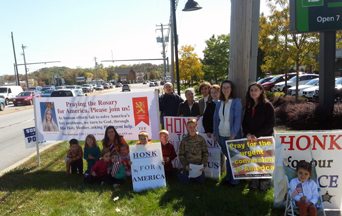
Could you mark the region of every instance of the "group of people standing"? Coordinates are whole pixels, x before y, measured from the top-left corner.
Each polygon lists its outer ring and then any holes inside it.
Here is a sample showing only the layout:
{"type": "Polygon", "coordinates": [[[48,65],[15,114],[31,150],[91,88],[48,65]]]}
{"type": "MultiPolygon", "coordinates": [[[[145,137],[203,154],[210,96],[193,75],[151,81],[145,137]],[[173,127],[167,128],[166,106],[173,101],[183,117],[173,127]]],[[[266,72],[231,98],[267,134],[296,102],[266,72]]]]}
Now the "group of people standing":
{"type": "MultiPolygon", "coordinates": [[[[234,180],[232,170],[230,166],[227,148],[226,147],[226,141],[235,139],[246,138],[251,141],[263,136],[272,136],[275,119],[274,109],[272,105],[266,98],[264,89],[260,84],[254,83],[250,84],[247,90],[244,107],[242,104],[241,99],[236,97],[235,92],[235,86],[233,82],[229,80],[225,80],[219,85],[212,85],[208,82],[201,83],[199,87],[199,91],[202,97],[198,102],[194,99],[194,91],[191,89],[185,89],[185,101],[178,95],[173,92],[173,87],[171,83],[164,84],[164,94],[160,96],[159,103],[162,123],[164,116],[177,116],[192,117],[202,120],[203,130],[209,137],[213,136],[220,146],[223,154],[226,158],[226,174],[225,183],[232,185],[237,185],[240,181],[234,180]]],[[[202,140],[194,136],[191,140],[193,144],[189,144],[189,138],[185,137],[181,143],[179,155],[181,162],[186,172],[188,163],[186,159],[181,159],[182,149],[185,149],[185,154],[191,155],[186,152],[187,151],[202,151],[202,156],[203,161],[207,160],[207,154],[201,150],[195,150],[200,148],[187,148],[186,145],[194,145],[193,142],[197,138],[197,145],[202,146],[202,140]]],[[[250,189],[256,189],[265,190],[270,187],[270,180],[252,180],[250,183],[250,189]]]]}
{"type": "MultiPolygon", "coordinates": [[[[226,159],[225,167],[226,171],[225,183],[232,185],[236,185],[240,182],[234,179],[231,167],[229,161],[228,152],[225,141],[243,138],[253,141],[262,136],[272,136],[275,122],[274,109],[271,103],[266,99],[263,87],[257,83],[253,83],[249,86],[246,94],[245,105],[243,106],[240,98],[237,98],[235,94],[235,86],[233,82],[229,80],[225,80],[219,85],[212,85],[208,82],[201,83],[199,87],[199,91],[202,97],[197,102],[194,98],[194,91],[191,89],[185,89],[185,101],[178,95],[174,93],[172,83],[165,83],[164,88],[164,93],[159,97],[159,102],[162,124],[164,116],[174,116],[195,117],[187,122],[187,128],[188,134],[182,138],[179,148],[179,152],[175,152],[174,148],[168,141],[168,133],[165,129],[160,131],[160,137],[164,160],[165,169],[168,174],[174,173],[171,161],[178,155],[180,161],[183,169],[178,174],[179,179],[186,182],[193,180],[202,182],[204,179],[204,172],[199,176],[192,180],[189,176],[190,166],[202,166],[202,172],[207,165],[208,159],[208,150],[204,138],[197,133],[197,121],[201,120],[203,128],[201,132],[206,133],[208,137],[213,137],[220,145],[222,152],[226,159]]],[[[123,137],[119,135],[114,126],[108,126],[105,131],[105,135],[102,141],[103,147],[101,152],[97,145],[95,137],[91,134],[87,136],[85,140],[84,154],[76,139],[70,140],[70,149],[66,159],[67,173],[74,172],[83,173],[83,169],[82,158],[86,160],[88,165],[85,174],[85,181],[90,183],[99,182],[121,183],[126,176],[130,176],[129,146],[123,137]]],[[[256,189],[265,190],[270,187],[270,180],[252,180],[250,183],[250,189],[256,189]]],[[[146,131],[139,133],[139,142],[136,144],[148,144],[149,140],[146,131]]]]}

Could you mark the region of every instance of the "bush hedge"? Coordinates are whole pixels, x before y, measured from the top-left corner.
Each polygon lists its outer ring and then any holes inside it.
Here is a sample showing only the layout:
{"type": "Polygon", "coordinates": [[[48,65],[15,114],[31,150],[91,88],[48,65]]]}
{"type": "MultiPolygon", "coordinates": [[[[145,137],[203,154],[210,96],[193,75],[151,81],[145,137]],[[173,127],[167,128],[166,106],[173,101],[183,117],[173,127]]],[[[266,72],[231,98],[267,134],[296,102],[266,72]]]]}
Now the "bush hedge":
{"type": "Polygon", "coordinates": [[[342,129],[342,103],[336,103],[334,106],[334,110],[332,114],[327,114],[322,110],[320,108],[317,103],[309,102],[302,98],[296,102],[294,97],[290,96],[275,98],[272,102],[275,108],[276,120],[278,125],[284,125],[290,129],[301,130],[311,130],[334,129],[342,129]]]}

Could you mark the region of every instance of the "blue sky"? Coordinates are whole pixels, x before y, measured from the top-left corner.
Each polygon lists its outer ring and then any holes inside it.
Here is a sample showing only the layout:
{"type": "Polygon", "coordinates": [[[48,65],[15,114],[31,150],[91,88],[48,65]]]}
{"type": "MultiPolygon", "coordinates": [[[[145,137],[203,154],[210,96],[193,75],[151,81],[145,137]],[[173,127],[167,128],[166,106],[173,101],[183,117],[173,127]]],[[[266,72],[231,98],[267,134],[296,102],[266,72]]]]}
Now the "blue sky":
{"type": "MultiPolygon", "coordinates": [[[[6,1],[2,0],[0,4],[0,75],[13,74],[13,66],[14,60],[11,39],[11,33],[13,31],[18,63],[23,63],[21,44],[27,46],[25,53],[27,62],[56,61],[61,61],[61,63],[34,65],[28,67],[30,73],[42,67],[58,66],[79,67],[94,67],[94,57],[97,57],[98,61],[111,59],[112,51],[115,59],[161,58],[162,45],[156,42],[156,37],[160,36],[160,31],[156,31],[156,25],[162,23],[167,25],[170,15],[170,0],[100,0],[96,1],[84,0],[60,0],[56,1],[50,0],[14,0],[6,1]]],[[[195,52],[202,58],[202,52],[205,47],[205,40],[209,39],[211,35],[228,34],[230,29],[230,0],[200,0],[196,1],[204,8],[193,12],[183,12],[182,10],[187,0],[179,0],[179,5],[177,9],[177,24],[179,39],[179,49],[183,44],[195,46],[195,52]]],[[[265,0],[261,0],[261,11],[266,12],[265,0]]],[[[19,66],[19,73],[24,74],[23,66],[19,66]]],[[[113,63],[104,63],[106,67],[113,63]]],[[[115,65],[124,64],[118,61],[115,65]]],[[[144,62],[131,62],[135,64],[144,62]]]]}

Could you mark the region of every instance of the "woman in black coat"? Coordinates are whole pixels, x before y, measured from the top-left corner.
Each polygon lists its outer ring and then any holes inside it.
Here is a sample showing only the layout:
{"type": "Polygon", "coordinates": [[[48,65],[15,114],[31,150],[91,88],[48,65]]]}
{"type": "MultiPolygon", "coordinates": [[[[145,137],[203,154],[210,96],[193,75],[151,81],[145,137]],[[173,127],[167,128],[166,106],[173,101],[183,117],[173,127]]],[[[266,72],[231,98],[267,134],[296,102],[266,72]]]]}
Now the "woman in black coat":
{"type": "MultiPolygon", "coordinates": [[[[242,125],[244,134],[248,140],[253,141],[260,137],[268,136],[272,136],[274,131],[273,128],[275,124],[275,115],[273,106],[266,98],[263,87],[259,84],[253,82],[248,88],[246,96],[246,104],[244,117],[242,125]]],[[[271,180],[257,179],[251,181],[250,185],[250,189],[259,189],[263,191],[267,190],[271,185],[271,180]]]]}

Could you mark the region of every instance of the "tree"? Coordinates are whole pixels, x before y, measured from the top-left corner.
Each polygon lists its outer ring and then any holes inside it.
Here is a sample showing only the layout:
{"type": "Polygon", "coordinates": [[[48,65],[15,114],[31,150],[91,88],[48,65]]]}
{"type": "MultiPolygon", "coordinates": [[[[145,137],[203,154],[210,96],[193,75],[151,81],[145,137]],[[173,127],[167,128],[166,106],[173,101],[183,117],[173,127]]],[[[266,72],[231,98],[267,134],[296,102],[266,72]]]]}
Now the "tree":
{"type": "Polygon", "coordinates": [[[190,45],[186,45],[181,47],[180,53],[179,66],[180,75],[180,79],[185,81],[187,85],[191,86],[192,84],[193,86],[194,81],[199,81],[203,79],[202,63],[201,63],[199,58],[197,54],[195,53],[194,52],[194,48],[190,45]]]}
{"type": "Polygon", "coordinates": [[[304,66],[308,72],[318,70],[318,65],[317,58],[319,50],[319,37],[317,33],[296,34],[290,31],[289,26],[290,21],[289,12],[289,5],[287,0],[268,0],[268,5],[272,13],[267,18],[262,14],[259,21],[260,28],[259,33],[259,47],[264,53],[264,63],[261,67],[264,72],[281,73],[287,72],[292,69],[295,68],[299,69],[299,66],[304,66]]]}
{"type": "Polygon", "coordinates": [[[227,78],[229,65],[229,61],[230,35],[221,35],[217,36],[213,35],[210,39],[206,41],[206,47],[204,51],[204,57],[202,61],[203,65],[204,77],[205,80],[217,83],[227,78]]]}

